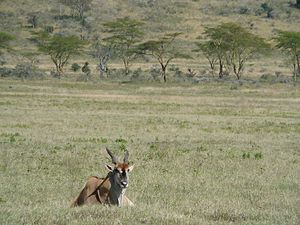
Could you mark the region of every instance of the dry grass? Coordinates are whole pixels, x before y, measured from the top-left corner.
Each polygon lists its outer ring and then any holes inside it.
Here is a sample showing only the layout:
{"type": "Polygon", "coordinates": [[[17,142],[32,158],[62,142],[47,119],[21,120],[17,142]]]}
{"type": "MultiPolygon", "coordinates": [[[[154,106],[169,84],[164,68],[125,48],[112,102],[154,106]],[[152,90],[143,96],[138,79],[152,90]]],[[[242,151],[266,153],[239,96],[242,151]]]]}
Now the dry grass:
{"type": "Polygon", "coordinates": [[[283,84],[256,86],[242,86],[232,91],[229,84],[212,83],[204,85],[181,85],[175,84],[157,85],[101,83],[95,84],[48,80],[25,82],[2,80],[0,86],[0,160],[0,224],[7,224],[250,224],[299,224],[299,178],[300,91],[298,86],[283,84]],[[136,205],[133,209],[97,206],[68,209],[71,199],[77,194],[87,177],[91,175],[105,176],[104,164],[110,162],[103,149],[108,146],[121,155],[123,146],[130,150],[131,160],[135,165],[127,193],[136,205]]]}

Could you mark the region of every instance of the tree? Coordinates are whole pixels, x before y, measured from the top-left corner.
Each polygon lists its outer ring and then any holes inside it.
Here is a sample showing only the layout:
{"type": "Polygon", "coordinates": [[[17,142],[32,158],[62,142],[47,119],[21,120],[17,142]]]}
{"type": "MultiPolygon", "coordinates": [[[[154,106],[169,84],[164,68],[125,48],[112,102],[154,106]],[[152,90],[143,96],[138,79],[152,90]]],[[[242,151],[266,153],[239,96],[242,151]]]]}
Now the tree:
{"type": "Polygon", "coordinates": [[[240,79],[245,66],[245,62],[254,56],[254,55],[264,53],[270,46],[261,38],[251,33],[244,28],[237,24],[233,23],[224,23],[213,28],[206,28],[205,33],[209,40],[203,44],[207,48],[201,49],[208,53],[212,56],[218,58],[219,64],[219,77],[222,78],[223,76],[223,69],[225,64],[230,67],[238,79],[240,79]]]}
{"type": "Polygon", "coordinates": [[[32,28],[36,28],[38,25],[38,18],[37,13],[30,13],[28,14],[28,18],[27,22],[31,25],[32,28]]]}
{"type": "Polygon", "coordinates": [[[214,76],[215,72],[215,68],[216,64],[218,61],[218,55],[216,51],[216,47],[214,42],[212,41],[205,41],[207,42],[199,43],[195,43],[197,47],[197,49],[192,50],[195,52],[202,52],[205,57],[209,62],[210,67],[212,76],[214,76]]]}
{"type": "Polygon", "coordinates": [[[174,46],[174,43],[175,39],[182,33],[169,33],[171,34],[166,34],[156,40],[150,40],[143,43],[139,45],[138,49],[139,49],[140,54],[149,55],[155,58],[159,63],[161,67],[162,76],[165,83],[167,81],[166,76],[167,67],[172,60],[178,58],[187,58],[185,59],[191,58],[190,56],[182,53],[174,46]]]}
{"type": "Polygon", "coordinates": [[[244,28],[239,25],[232,23],[227,23],[220,26],[226,32],[227,50],[228,48],[227,55],[227,63],[231,66],[234,73],[238,79],[240,79],[245,66],[245,62],[247,61],[255,55],[265,53],[269,49],[269,45],[265,42],[263,38],[258,37],[258,36],[251,33],[244,28]]]}
{"type": "MultiPolygon", "coordinates": [[[[226,63],[226,53],[228,50],[228,46],[227,41],[224,35],[226,34],[223,29],[219,29],[222,27],[219,26],[215,27],[211,27],[213,28],[206,27],[205,30],[204,35],[209,39],[208,41],[203,43],[198,44],[203,45],[204,49],[203,49],[206,55],[209,53],[210,56],[214,56],[218,62],[219,66],[219,78],[223,78],[224,74],[224,70],[226,63]]],[[[196,49],[197,52],[197,50],[202,50],[200,49],[196,49]]]]}
{"type": "Polygon", "coordinates": [[[73,54],[74,55],[80,54],[81,50],[85,43],[77,37],[75,36],[69,36],[55,35],[53,36],[47,36],[47,38],[43,37],[42,36],[42,40],[39,44],[39,50],[47,54],[51,57],[52,62],[55,64],[57,75],[60,77],[63,73],[63,68],[73,54]]]}
{"type": "Polygon", "coordinates": [[[276,47],[283,51],[283,52],[289,56],[291,64],[292,64],[293,68],[293,75],[295,82],[300,73],[300,32],[299,32],[279,31],[277,37],[273,38],[277,43],[276,47]]]}
{"type": "Polygon", "coordinates": [[[61,3],[69,7],[75,12],[76,12],[80,19],[83,20],[84,18],[84,12],[85,12],[91,9],[91,6],[92,0],[60,0],[61,3]]]}
{"type": "Polygon", "coordinates": [[[143,34],[141,27],[143,23],[139,21],[134,19],[130,19],[128,16],[123,18],[119,18],[114,21],[108,22],[103,24],[105,28],[106,33],[110,35],[109,37],[102,39],[106,46],[111,46],[113,50],[114,54],[121,58],[123,62],[126,74],[129,74],[130,62],[138,56],[136,50],[136,45],[142,40],[143,34]]]}
{"type": "Polygon", "coordinates": [[[104,75],[103,74],[107,72],[108,68],[107,65],[112,56],[112,48],[111,46],[107,46],[103,44],[99,41],[97,41],[92,47],[92,51],[89,53],[98,61],[98,65],[97,68],[99,69],[100,75],[100,79],[104,77],[104,75]]]}

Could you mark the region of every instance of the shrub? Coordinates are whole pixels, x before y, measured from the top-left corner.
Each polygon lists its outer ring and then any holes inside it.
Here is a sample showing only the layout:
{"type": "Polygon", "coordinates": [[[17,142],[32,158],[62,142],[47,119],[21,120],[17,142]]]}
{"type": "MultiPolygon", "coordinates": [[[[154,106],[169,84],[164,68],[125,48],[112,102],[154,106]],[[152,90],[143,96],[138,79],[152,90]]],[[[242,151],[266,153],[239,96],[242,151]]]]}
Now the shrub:
{"type": "Polygon", "coordinates": [[[250,12],[249,8],[246,7],[246,6],[242,6],[240,7],[238,12],[240,13],[238,14],[250,14],[250,12]]]}
{"type": "Polygon", "coordinates": [[[54,27],[52,26],[46,26],[44,29],[45,32],[48,33],[53,33],[54,29],[54,27]]]}
{"type": "Polygon", "coordinates": [[[44,77],[45,75],[46,74],[42,72],[37,69],[37,68],[30,64],[19,64],[14,68],[0,68],[0,76],[3,77],[13,77],[25,79],[29,79],[38,78],[40,79],[44,77]]]}
{"type": "Polygon", "coordinates": [[[258,159],[262,159],[263,156],[261,152],[257,152],[259,153],[255,153],[254,157],[256,158],[254,159],[260,160],[258,159]]]}
{"type": "Polygon", "coordinates": [[[155,81],[160,81],[161,73],[160,69],[156,67],[152,67],[150,70],[150,74],[155,81]]]}
{"type": "Polygon", "coordinates": [[[72,71],[77,72],[81,67],[79,64],[75,63],[73,63],[71,67],[72,71]]]}

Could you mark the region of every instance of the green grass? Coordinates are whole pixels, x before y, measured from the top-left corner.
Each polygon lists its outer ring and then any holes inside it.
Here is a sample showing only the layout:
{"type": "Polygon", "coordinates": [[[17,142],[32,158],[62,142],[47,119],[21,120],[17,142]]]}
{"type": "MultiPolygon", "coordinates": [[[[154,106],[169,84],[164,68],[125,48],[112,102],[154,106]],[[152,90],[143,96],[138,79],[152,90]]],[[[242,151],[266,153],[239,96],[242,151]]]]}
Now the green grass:
{"type": "Polygon", "coordinates": [[[77,83],[51,80],[22,82],[1,79],[0,87],[0,224],[214,224],[279,224],[299,224],[300,168],[299,140],[300,130],[300,86],[285,84],[244,85],[232,91],[231,84],[213,83],[198,85],[160,84],[77,83]],[[104,150],[106,145],[121,156],[125,146],[130,150],[130,159],[135,166],[130,178],[130,184],[126,194],[135,204],[134,208],[105,207],[101,205],[69,209],[70,202],[79,192],[88,176],[93,175],[106,176],[104,165],[110,162],[104,150]]]}

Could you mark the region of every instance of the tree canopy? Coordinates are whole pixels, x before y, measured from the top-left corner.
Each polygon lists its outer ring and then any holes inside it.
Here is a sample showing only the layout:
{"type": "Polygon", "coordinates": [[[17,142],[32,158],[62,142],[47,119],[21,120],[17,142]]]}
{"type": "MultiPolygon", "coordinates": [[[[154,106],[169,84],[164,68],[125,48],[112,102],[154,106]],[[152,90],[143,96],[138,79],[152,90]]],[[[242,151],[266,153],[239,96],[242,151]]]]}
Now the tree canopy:
{"type": "Polygon", "coordinates": [[[142,40],[143,34],[142,27],[143,23],[139,21],[134,19],[130,19],[128,16],[123,18],[119,18],[114,21],[111,21],[103,24],[106,32],[109,36],[103,39],[107,46],[111,46],[115,54],[122,59],[125,68],[126,74],[129,72],[130,62],[137,56],[136,51],[136,44],[142,40]]]}
{"type": "Polygon", "coordinates": [[[165,83],[167,81],[166,74],[167,67],[172,60],[176,58],[192,58],[188,55],[183,53],[179,50],[173,46],[175,39],[182,34],[177,32],[175,33],[169,33],[162,36],[154,40],[149,40],[139,45],[138,49],[139,49],[140,54],[149,55],[155,58],[159,63],[161,67],[162,76],[165,83]]]}
{"type": "Polygon", "coordinates": [[[241,79],[241,74],[245,66],[245,62],[255,55],[263,53],[268,49],[269,49],[269,45],[261,38],[251,33],[247,30],[239,25],[234,23],[224,23],[215,27],[205,29],[205,36],[209,39],[202,43],[198,44],[198,50],[203,51],[207,58],[209,57],[210,64],[216,60],[220,61],[219,62],[219,77],[222,78],[223,76],[223,69],[225,64],[230,67],[238,79],[241,79]]]}
{"type": "Polygon", "coordinates": [[[293,65],[294,73],[294,80],[296,80],[298,74],[299,76],[300,74],[300,32],[299,32],[279,31],[277,35],[274,39],[277,42],[276,47],[282,50],[283,52],[289,56],[291,64],[293,65]]]}
{"type": "Polygon", "coordinates": [[[52,36],[46,36],[48,37],[42,36],[41,38],[42,40],[39,45],[39,50],[49,55],[51,58],[56,67],[56,71],[58,76],[61,76],[63,73],[63,68],[64,66],[68,61],[72,55],[80,54],[82,48],[86,43],[75,36],[69,36],[56,35],[52,36]]]}

